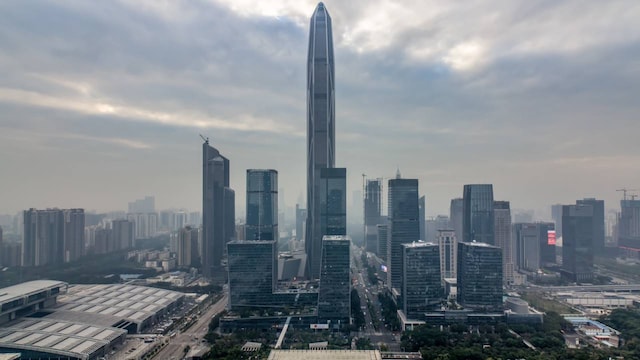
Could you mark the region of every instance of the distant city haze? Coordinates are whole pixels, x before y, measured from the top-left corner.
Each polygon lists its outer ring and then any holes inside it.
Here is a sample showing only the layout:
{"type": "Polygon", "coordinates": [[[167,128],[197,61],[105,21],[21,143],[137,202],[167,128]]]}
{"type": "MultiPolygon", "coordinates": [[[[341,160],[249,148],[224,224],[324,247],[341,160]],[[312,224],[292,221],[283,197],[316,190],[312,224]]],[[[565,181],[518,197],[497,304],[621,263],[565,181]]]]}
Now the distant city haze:
{"type": "MultiPolygon", "coordinates": [[[[277,170],[282,210],[306,202],[306,62],[310,16],[317,1],[259,2],[224,0],[208,2],[87,2],[74,0],[62,2],[0,2],[0,67],[0,214],[51,207],[104,211],[127,210],[129,202],[153,194],[156,209],[179,208],[202,210],[202,134],[231,161],[230,186],[235,190],[236,214],[245,214],[245,175],[248,168],[277,170]]],[[[550,219],[550,204],[572,204],[588,196],[605,200],[605,209],[619,209],[620,188],[640,188],[639,100],[640,1],[569,1],[532,4],[528,1],[446,2],[325,1],[332,15],[335,56],[335,166],[347,168],[347,194],[363,190],[363,173],[368,179],[382,178],[383,192],[399,167],[405,179],[419,179],[419,193],[426,196],[426,215],[449,214],[450,199],[463,197],[463,184],[493,184],[494,199],[509,199],[513,215],[516,209],[534,209],[536,218],[550,219]]],[[[363,209],[349,197],[348,206],[363,209]]]]}

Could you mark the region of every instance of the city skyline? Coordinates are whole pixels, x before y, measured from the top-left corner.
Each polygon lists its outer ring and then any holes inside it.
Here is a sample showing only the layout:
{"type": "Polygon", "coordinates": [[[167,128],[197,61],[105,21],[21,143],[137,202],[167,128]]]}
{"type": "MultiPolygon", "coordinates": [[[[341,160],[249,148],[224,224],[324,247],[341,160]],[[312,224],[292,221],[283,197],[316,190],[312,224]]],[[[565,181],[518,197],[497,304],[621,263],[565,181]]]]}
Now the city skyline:
{"type": "MultiPolygon", "coordinates": [[[[317,2],[259,4],[220,1],[206,4],[104,3],[31,4],[27,2],[0,4],[0,27],[6,35],[0,42],[12,56],[1,59],[7,73],[0,81],[0,161],[3,165],[0,213],[13,213],[33,207],[85,208],[103,211],[123,209],[130,200],[155,193],[159,208],[184,207],[193,210],[200,208],[199,133],[210,136],[213,144],[234,160],[230,186],[236,190],[239,215],[244,213],[244,171],[249,168],[278,169],[289,207],[306,191],[299,180],[305,172],[305,116],[304,93],[308,17],[317,2]],[[56,18],[52,27],[37,23],[42,16],[56,18]]],[[[638,72],[633,70],[639,42],[636,20],[640,7],[627,2],[543,4],[536,6],[523,2],[447,5],[426,2],[423,9],[414,5],[373,4],[369,5],[325,2],[333,17],[336,52],[336,128],[336,163],[349,169],[347,192],[360,189],[362,172],[372,178],[392,176],[397,165],[407,177],[420,179],[421,193],[427,195],[427,215],[446,214],[450,199],[460,197],[463,183],[493,183],[497,198],[510,200],[513,208],[533,209],[544,218],[553,203],[570,204],[587,196],[605,200],[606,209],[618,208],[621,195],[614,190],[640,183],[640,175],[634,170],[640,163],[634,93],[638,93],[638,72]]]]}

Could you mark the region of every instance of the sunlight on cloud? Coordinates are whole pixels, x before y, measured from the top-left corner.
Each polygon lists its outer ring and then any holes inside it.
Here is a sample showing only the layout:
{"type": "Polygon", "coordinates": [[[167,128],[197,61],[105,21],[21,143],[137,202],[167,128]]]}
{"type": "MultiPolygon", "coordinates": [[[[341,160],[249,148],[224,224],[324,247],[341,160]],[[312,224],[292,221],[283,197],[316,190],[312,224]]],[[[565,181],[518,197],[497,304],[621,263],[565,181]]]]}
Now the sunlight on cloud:
{"type": "Polygon", "coordinates": [[[451,67],[455,70],[465,71],[471,69],[482,62],[485,51],[484,47],[479,42],[471,41],[459,44],[450,49],[442,59],[443,62],[451,67]]]}

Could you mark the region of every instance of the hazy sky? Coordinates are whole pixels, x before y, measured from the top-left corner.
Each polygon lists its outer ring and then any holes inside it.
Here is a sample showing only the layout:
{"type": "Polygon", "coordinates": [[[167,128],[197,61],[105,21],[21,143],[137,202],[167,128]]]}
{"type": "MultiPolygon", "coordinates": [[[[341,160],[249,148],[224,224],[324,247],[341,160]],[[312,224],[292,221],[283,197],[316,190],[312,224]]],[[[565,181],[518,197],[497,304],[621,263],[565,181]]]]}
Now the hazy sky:
{"type": "MultiPolygon", "coordinates": [[[[317,4],[312,1],[291,0],[275,1],[208,0],[36,1],[0,1],[0,212],[13,212],[30,207],[78,207],[101,210],[126,209],[127,201],[155,194],[157,207],[201,208],[201,133],[230,160],[239,216],[244,212],[246,168],[276,168],[290,206],[306,191],[306,62],[308,19],[317,4]]],[[[640,188],[640,1],[556,1],[417,1],[358,0],[324,2],[333,19],[336,63],[336,166],[347,167],[349,192],[361,189],[363,172],[370,177],[393,177],[398,166],[404,177],[420,179],[420,192],[427,195],[427,214],[448,213],[449,199],[461,196],[464,183],[493,183],[496,199],[510,200],[513,208],[532,208],[543,216],[550,203],[570,203],[587,195],[605,199],[608,207],[617,207],[619,187],[640,188]]]]}

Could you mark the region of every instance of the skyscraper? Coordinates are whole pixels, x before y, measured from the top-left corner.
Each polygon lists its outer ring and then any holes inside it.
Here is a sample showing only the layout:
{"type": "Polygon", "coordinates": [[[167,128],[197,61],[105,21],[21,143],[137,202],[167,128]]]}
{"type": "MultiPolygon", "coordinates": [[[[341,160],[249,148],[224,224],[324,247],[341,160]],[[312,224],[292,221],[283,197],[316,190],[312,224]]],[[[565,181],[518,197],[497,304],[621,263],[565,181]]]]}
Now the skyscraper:
{"type": "Polygon", "coordinates": [[[277,253],[275,241],[243,241],[235,240],[227,244],[228,252],[229,304],[232,309],[240,307],[264,306],[272,303],[272,295],[277,283],[277,253]]]}
{"type": "Polygon", "coordinates": [[[475,242],[467,243],[458,243],[457,282],[457,295],[458,301],[463,307],[483,311],[497,311],[502,310],[502,297],[503,293],[502,288],[503,279],[502,268],[502,250],[498,247],[482,243],[475,242]]]}
{"type": "Polygon", "coordinates": [[[604,200],[598,200],[594,198],[586,198],[581,200],[577,200],[576,203],[578,205],[588,205],[592,206],[593,210],[593,245],[595,254],[599,254],[604,255],[605,245],[605,209],[604,200]]]}
{"type": "Polygon", "coordinates": [[[421,319],[424,313],[433,309],[438,306],[444,297],[444,293],[441,279],[439,246],[434,243],[416,242],[406,244],[402,244],[403,254],[403,276],[402,299],[402,308],[408,319],[421,319]]]}
{"type": "Polygon", "coordinates": [[[618,246],[624,251],[631,254],[636,254],[640,253],[640,200],[625,200],[620,201],[621,210],[617,218],[617,238],[618,246]]]}
{"type": "Polygon", "coordinates": [[[593,207],[589,205],[565,205],[563,208],[562,225],[563,231],[563,246],[562,257],[563,261],[562,270],[563,275],[573,282],[588,282],[592,281],[594,273],[593,261],[594,255],[593,232],[593,207]]]}
{"type": "Polygon", "coordinates": [[[398,174],[398,178],[389,180],[388,187],[388,236],[387,249],[388,285],[390,289],[396,289],[398,293],[402,290],[402,273],[403,269],[402,244],[409,243],[420,240],[418,197],[418,179],[401,179],[398,174]]]}
{"type": "Polygon", "coordinates": [[[494,221],[495,245],[502,249],[503,269],[503,278],[505,284],[512,284],[514,281],[514,263],[513,258],[514,252],[513,248],[510,203],[507,201],[494,201],[494,221]]]}
{"type": "Polygon", "coordinates": [[[440,254],[440,262],[442,281],[446,278],[456,278],[457,270],[457,240],[455,236],[455,232],[451,230],[439,230],[437,238],[440,254]]]}
{"type": "Polygon", "coordinates": [[[310,20],[309,42],[307,65],[307,220],[305,242],[305,248],[308,258],[308,266],[307,274],[311,279],[319,276],[321,244],[324,233],[320,223],[321,202],[320,197],[320,176],[321,169],[335,167],[335,146],[334,65],[334,60],[331,19],[323,3],[319,3],[316,8],[310,20]]]}
{"type": "Polygon", "coordinates": [[[304,228],[305,230],[305,224],[307,216],[307,210],[303,208],[300,208],[300,204],[296,204],[295,212],[296,218],[296,240],[301,241],[299,240],[304,240],[305,233],[304,228]]]}
{"type": "Polygon", "coordinates": [[[419,216],[420,236],[420,240],[425,241],[434,241],[435,239],[436,229],[432,229],[434,233],[433,239],[429,238],[428,239],[426,223],[427,222],[426,217],[426,196],[421,196],[418,203],[419,209],[419,216]]]}
{"type": "Polygon", "coordinates": [[[457,239],[462,240],[463,236],[463,203],[464,203],[462,198],[456,198],[451,200],[450,207],[450,223],[451,227],[454,231],[457,239]]]}
{"type": "Polygon", "coordinates": [[[112,232],[113,250],[106,250],[111,251],[131,248],[134,246],[135,224],[134,222],[124,219],[120,219],[116,220],[113,220],[111,224],[112,226],[112,232]]]}
{"type": "Polygon", "coordinates": [[[370,252],[379,253],[377,238],[377,225],[380,224],[381,210],[381,187],[382,183],[381,179],[377,179],[373,180],[367,180],[365,189],[364,208],[365,238],[365,242],[366,250],[370,252]]]}
{"type": "Polygon", "coordinates": [[[63,220],[64,224],[63,227],[64,237],[63,252],[64,250],[63,259],[64,263],[77,260],[85,254],[84,232],[85,226],[85,214],[83,209],[67,209],[63,210],[63,220]]]}
{"type": "Polygon", "coordinates": [[[463,242],[469,242],[476,241],[492,245],[495,244],[494,231],[493,188],[491,184],[473,184],[471,185],[464,185],[463,194],[463,242]]]}
{"type": "Polygon", "coordinates": [[[24,224],[22,256],[22,266],[40,266],[73,261],[78,259],[84,252],[84,209],[48,209],[44,210],[30,209],[23,212],[24,224]]]}
{"type": "Polygon", "coordinates": [[[203,203],[202,220],[203,224],[202,233],[202,271],[204,276],[220,278],[224,277],[224,270],[221,263],[226,243],[230,241],[235,231],[234,191],[229,188],[229,160],[220,154],[219,150],[209,145],[208,138],[203,144],[203,203]],[[232,229],[228,228],[231,223],[232,229]]]}
{"type": "Polygon", "coordinates": [[[247,169],[246,202],[246,213],[245,236],[245,240],[278,240],[278,174],[276,170],[267,170],[247,169]]]}
{"type": "Polygon", "coordinates": [[[563,211],[562,209],[563,205],[561,204],[555,204],[551,206],[551,215],[555,225],[556,236],[559,238],[563,236],[562,227],[562,215],[563,211]]]}
{"type": "Polygon", "coordinates": [[[318,323],[330,323],[332,328],[339,328],[349,324],[351,304],[350,297],[351,288],[350,273],[350,247],[351,239],[347,236],[323,236],[322,247],[320,278],[318,297],[318,323]]]}
{"type": "Polygon", "coordinates": [[[199,229],[196,227],[187,226],[178,230],[177,247],[177,265],[180,267],[187,267],[199,265],[198,246],[199,229]]]}
{"type": "Polygon", "coordinates": [[[378,255],[382,260],[387,261],[388,231],[388,225],[386,222],[382,224],[379,224],[376,226],[377,230],[377,237],[379,253],[378,255]]]}

